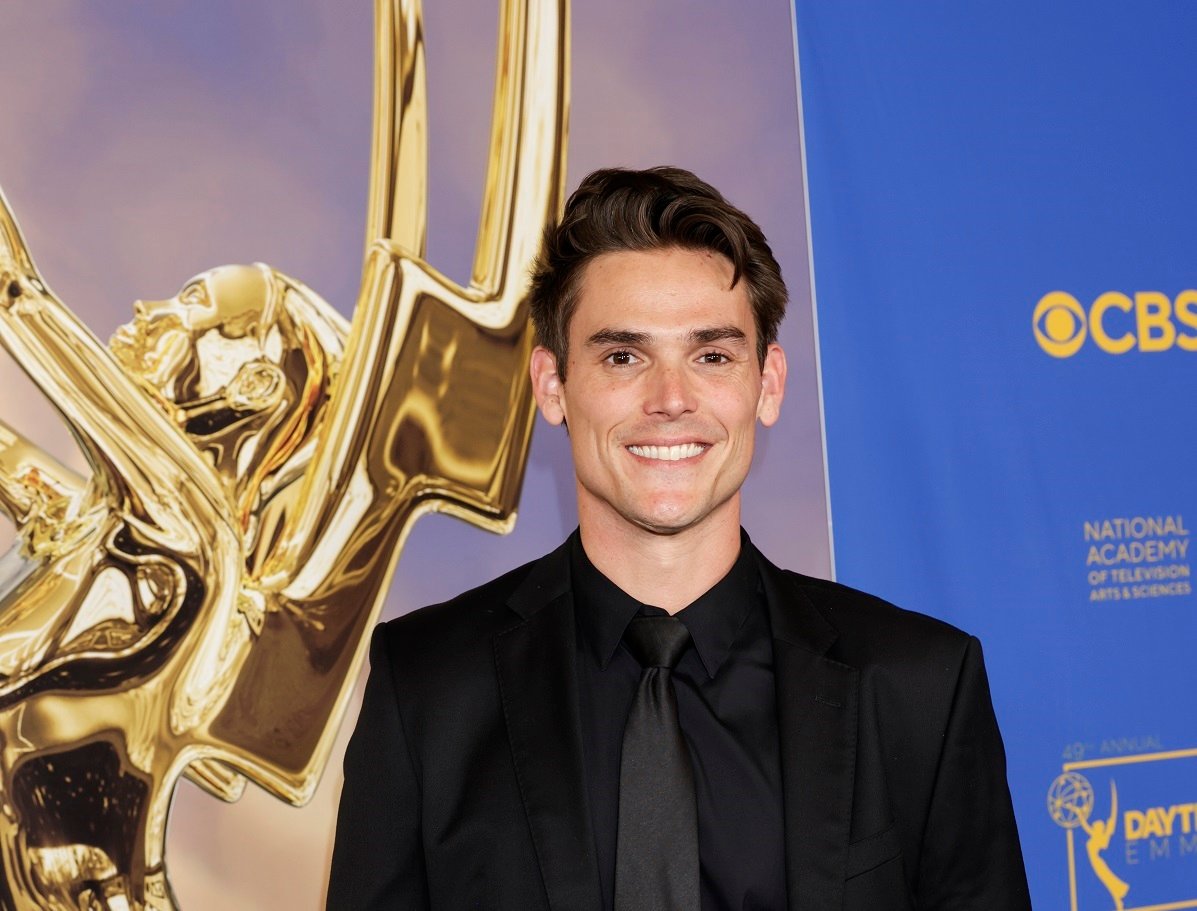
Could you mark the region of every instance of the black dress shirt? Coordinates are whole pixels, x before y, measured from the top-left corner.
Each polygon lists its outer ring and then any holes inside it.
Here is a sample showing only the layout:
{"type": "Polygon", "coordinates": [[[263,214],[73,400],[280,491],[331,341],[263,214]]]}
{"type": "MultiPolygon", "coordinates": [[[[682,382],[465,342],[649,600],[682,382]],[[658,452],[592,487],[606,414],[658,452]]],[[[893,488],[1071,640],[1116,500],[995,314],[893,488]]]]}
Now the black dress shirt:
{"type": "MultiPolygon", "coordinates": [[[[675,616],[686,624],[693,640],[672,676],[678,699],[680,725],[688,745],[695,774],[699,835],[702,911],[781,911],[786,905],[784,836],[781,781],[771,634],[758,568],[742,546],[740,557],[725,577],[675,616]]],[[[604,908],[613,908],[621,745],[626,720],[642,668],[621,642],[626,625],[638,614],[666,613],[659,608],[641,604],[608,580],[588,560],[576,531],[571,546],[571,583],[577,620],[578,678],[584,757],[604,908]]]]}

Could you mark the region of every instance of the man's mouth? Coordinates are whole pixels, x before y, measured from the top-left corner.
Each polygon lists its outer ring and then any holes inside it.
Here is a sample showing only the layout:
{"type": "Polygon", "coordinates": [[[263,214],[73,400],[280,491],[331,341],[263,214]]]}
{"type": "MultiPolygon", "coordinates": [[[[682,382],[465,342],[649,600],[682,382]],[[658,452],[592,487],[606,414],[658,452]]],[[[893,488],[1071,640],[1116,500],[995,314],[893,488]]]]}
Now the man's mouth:
{"type": "Polygon", "coordinates": [[[697,443],[684,443],[675,445],[660,446],[656,445],[631,445],[627,446],[628,451],[635,455],[645,458],[664,461],[676,461],[694,457],[703,453],[707,447],[703,444],[697,443]]]}

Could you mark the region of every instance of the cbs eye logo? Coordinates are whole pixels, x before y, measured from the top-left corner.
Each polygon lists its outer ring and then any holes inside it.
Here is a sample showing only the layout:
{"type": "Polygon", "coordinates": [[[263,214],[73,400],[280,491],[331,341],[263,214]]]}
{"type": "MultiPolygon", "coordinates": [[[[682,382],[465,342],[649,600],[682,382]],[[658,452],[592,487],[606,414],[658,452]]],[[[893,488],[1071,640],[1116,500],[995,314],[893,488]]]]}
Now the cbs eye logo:
{"type": "Polygon", "coordinates": [[[1035,337],[1041,348],[1054,357],[1063,358],[1073,356],[1085,341],[1087,333],[1087,318],[1084,310],[1076,299],[1065,292],[1056,291],[1045,295],[1038,303],[1033,314],[1033,328],[1035,337]]]}
{"type": "Polygon", "coordinates": [[[1110,354],[1124,354],[1132,350],[1148,353],[1161,352],[1177,347],[1185,351],[1197,351],[1197,290],[1184,290],[1177,295],[1174,302],[1161,292],[1151,291],[1137,292],[1133,297],[1114,291],[1104,293],[1086,310],[1076,298],[1066,292],[1054,291],[1043,296],[1035,307],[1032,320],[1034,336],[1040,347],[1052,357],[1065,358],[1075,355],[1089,338],[1098,349],[1110,354]]]}

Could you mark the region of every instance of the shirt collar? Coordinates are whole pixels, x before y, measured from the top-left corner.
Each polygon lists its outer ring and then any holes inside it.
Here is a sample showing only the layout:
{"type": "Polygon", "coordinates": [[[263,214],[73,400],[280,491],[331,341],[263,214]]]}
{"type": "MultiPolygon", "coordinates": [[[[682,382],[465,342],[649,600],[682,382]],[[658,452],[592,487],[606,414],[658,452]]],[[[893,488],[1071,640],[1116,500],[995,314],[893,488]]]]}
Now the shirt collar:
{"type": "MultiPolygon", "coordinates": [[[[709,678],[713,678],[727,657],[752,608],[764,609],[764,597],[759,573],[747,534],[741,531],[741,548],[736,561],[727,574],[706,592],[676,615],[686,626],[709,678]]],[[[606,669],[619,646],[628,623],[639,614],[665,613],[662,609],[644,604],[630,596],[605,576],[591,563],[582,546],[579,532],[575,531],[570,540],[571,584],[580,629],[585,646],[601,669],[606,669]]]]}

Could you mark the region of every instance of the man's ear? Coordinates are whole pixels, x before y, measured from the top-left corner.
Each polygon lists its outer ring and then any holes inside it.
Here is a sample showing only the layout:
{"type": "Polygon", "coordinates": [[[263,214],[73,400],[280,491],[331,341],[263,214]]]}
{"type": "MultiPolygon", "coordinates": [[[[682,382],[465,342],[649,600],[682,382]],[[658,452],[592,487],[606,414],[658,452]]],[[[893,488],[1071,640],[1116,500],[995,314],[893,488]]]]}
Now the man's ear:
{"type": "Polygon", "coordinates": [[[783,398],[787,371],[786,359],[783,350],[777,343],[769,345],[762,369],[761,390],[757,408],[757,416],[763,426],[768,427],[773,425],[778,419],[783,398]]]}
{"type": "Polygon", "coordinates": [[[534,398],[541,413],[550,424],[558,425],[564,422],[566,417],[562,394],[562,382],[558,373],[556,357],[547,349],[538,345],[531,354],[530,371],[534,398]]]}

